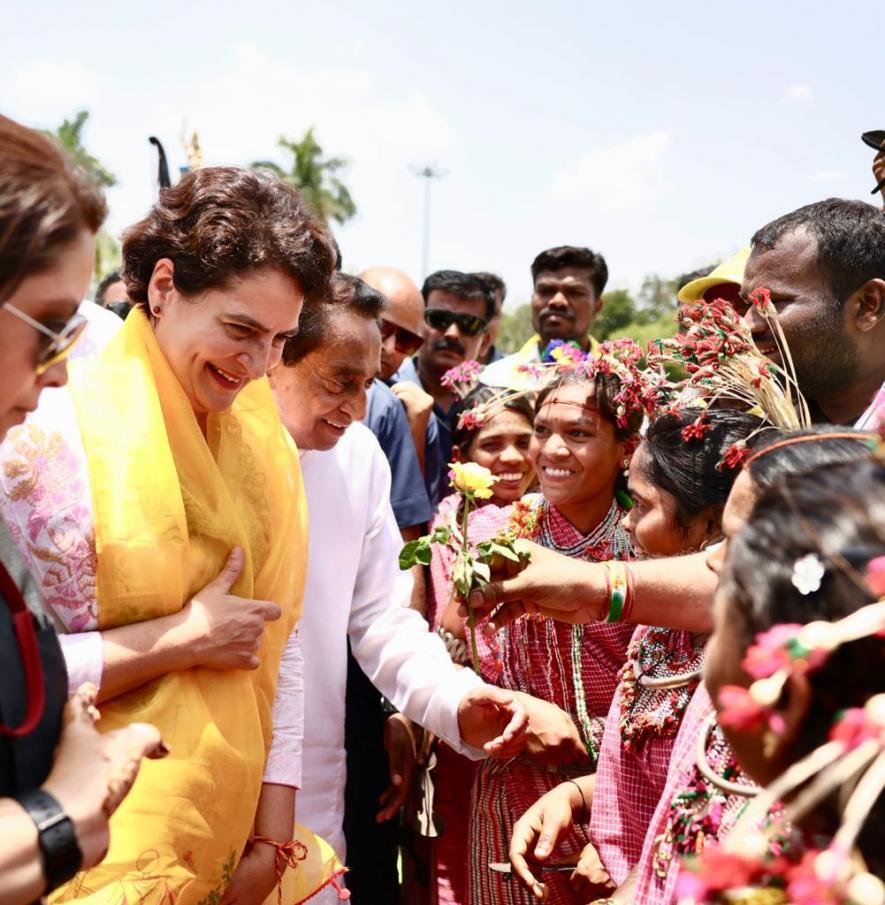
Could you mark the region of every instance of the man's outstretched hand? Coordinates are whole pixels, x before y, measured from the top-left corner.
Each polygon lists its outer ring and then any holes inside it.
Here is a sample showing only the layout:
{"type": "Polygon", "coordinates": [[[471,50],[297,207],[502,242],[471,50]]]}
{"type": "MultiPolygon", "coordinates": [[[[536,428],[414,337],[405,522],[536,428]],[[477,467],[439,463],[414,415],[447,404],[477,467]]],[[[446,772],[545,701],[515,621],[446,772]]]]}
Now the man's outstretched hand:
{"type": "MultiPolygon", "coordinates": [[[[599,593],[595,593],[590,573],[591,565],[539,546],[526,542],[524,548],[529,558],[522,557],[518,563],[503,557],[496,557],[490,562],[491,583],[471,592],[470,601],[477,618],[492,614],[485,631],[491,633],[526,613],[536,613],[570,623],[585,623],[597,618],[604,593],[604,584],[599,593]]],[[[461,607],[461,614],[466,616],[466,607],[461,607]]]]}
{"type": "Polygon", "coordinates": [[[470,746],[484,749],[490,756],[501,759],[517,756],[523,750],[527,741],[528,717],[525,709],[512,692],[489,685],[482,685],[467,692],[461,700],[458,711],[458,722],[462,741],[470,746]]]}

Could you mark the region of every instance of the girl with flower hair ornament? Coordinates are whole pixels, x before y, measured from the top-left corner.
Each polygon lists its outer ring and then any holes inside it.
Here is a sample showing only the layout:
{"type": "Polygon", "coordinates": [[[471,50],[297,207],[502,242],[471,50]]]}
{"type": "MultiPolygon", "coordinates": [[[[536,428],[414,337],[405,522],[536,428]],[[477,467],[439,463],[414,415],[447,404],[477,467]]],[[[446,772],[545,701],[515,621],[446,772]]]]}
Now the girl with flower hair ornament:
{"type": "MultiPolygon", "coordinates": [[[[641,902],[645,905],[669,905],[676,902],[676,886],[681,858],[726,837],[749,799],[756,791],[755,783],[740,769],[735,754],[715,719],[715,709],[703,682],[686,708],[673,748],[663,793],[651,819],[634,876],[626,881],[630,891],[616,901],[641,902]]],[[[721,520],[725,541],[707,555],[711,570],[719,574],[729,545],[745,525],[758,498],[791,476],[814,471],[817,475],[844,463],[856,463],[870,460],[870,434],[827,428],[817,428],[788,434],[772,430],[757,436],[753,443],[753,453],[733,483],[721,520]]],[[[708,650],[705,662],[711,662],[708,650]]]]}
{"type": "Polygon", "coordinates": [[[885,650],[885,468],[870,460],[788,478],[758,500],[745,530],[734,540],[716,598],[715,628],[704,673],[722,725],[742,768],[767,787],[752,800],[726,840],[690,864],[679,883],[685,902],[745,901],[770,903],[880,905],[885,901],[885,798],[885,672],[881,669],[885,650]],[[766,818],[776,801],[784,802],[783,815],[766,818]]]}
{"type": "MultiPolygon", "coordinates": [[[[530,716],[530,736],[525,753],[508,763],[480,764],[472,792],[470,840],[469,905],[491,902],[513,904],[531,902],[530,892],[489,868],[489,864],[505,861],[508,843],[516,820],[537,798],[564,780],[574,779],[594,769],[604,724],[633,629],[623,624],[566,625],[543,617],[531,617],[515,621],[500,637],[502,673],[498,684],[519,692],[530,716]]],[[[627,510],[622,501],[623,478],[650,395],[650,387],[636,367],[635,345],[620,344],[617,349],[569,370],[538,394],[531,451],[542,493],[526,497],[511,508],[505,530],[576,558],[611,563],[612,577],[625,575],[619,562],[633,557],[630,541],[622,522],[627,510]]],[[[563,852],[576,858],[588,841],[587,828],[579,823],[563,839],[563,852]]],[[[568,876],[559,873],[549,883],[548,902],[573,902],[568,876]]]]}
{"type": "MultiPolygon", "coordinates": [[[[489,541],[502,526],[502,509],[522,497],[534,480],[534,469],[528,457],[534,413],[527,396],[503,397],[490,387],[476,387],[465,395],[453,435],[455,462],[473,462],[488,468],[496,478],[489,498],[479,503],[468,515],[468,534],[472,542],[489,541]]],[[[436,765],[433,773],[434,815],[442,820],[443,830],[433,844],[438,905],[459,905],[466,901],[467,838],[471,788],[477,763],[457,753],[440,741],[436,748],[436,765]]],[[[427,616],[430,627],[442,636],[454,661],[464,666],[470,665],[467,620],[457,614],[457,601],[452,593],[452,578],[456,551],[449,545],[435,545],[430,565],[427,616]]],[[[500,677],[500,658],[496,640],[478,633],[476,637],[481,673],[488,682],[496,683],[500,677]]],[[[453,527],[461,522],[462,494],[456,490],[441,501],[431,532],[444,524],[453,527]]]]}
{"type": "MultiPolygon", "coordinates": [[[[530,808],[516,826],[510,852],[516,872],[531,888],[537,883],[524,858],[538,839],[533,854],[539,861],[547,857],[556,838],[588,809],[591,813],[591,843],[581,857],[588,873],[604,884],[607,876],[615,886],[623,883],[639,858],[647,827],[663,790],[673,744],[685,709],[698,685],[706,636],[662,627],[641,626],[635,630],[607,720],[596,774],[559,785],[530,808]]],[[[628,484],[633,506],[624,521],[639,559],[671,556],[702,549],[721,538],[721,513],[736,472],[722,463],[728,449],[759,429],[758,417],[731,410],[708,411],[709,432],[701,443],[682,434],[697,418],[697,409],[690,408],[660,416],[651,423],[631,462],[628,484]]]]}

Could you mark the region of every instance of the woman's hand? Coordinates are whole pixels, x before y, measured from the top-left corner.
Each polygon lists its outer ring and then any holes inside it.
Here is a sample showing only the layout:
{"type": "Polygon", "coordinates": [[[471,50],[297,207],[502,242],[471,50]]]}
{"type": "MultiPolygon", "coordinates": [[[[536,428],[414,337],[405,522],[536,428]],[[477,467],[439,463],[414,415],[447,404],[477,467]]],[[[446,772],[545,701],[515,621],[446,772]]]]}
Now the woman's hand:
{"type": "Polygon", "coordinates": [[[526,739],[525,751],[537,762],[544,765],[561,766],[578,763],[589,763],[588,753],[576,725],[569,714],[555,705],[521,692],[515,692],[517,697],[523,705],[528,715],[529,724],[526,739]]]}
{"type": "Polygon", "coordinates": [[[182,611],[180,628],[186,648],[191,651],[193,667],[198,665],[214,669],[255,669],[259,666],[258,652],[266,622],[280,618],[281,608],[273,602],[248,599],[229,594],[243,567],[244,555],[242,548],[235,547],[218,576],[191,599],[182,611]]]}
{"type": "Polygon", "coordinates": [[[153,759],[165,757],[168,751],[155,727],[145,724],[136,724],[102,735],[95,728],[97,713],[94,706],[96,695],[94,686],[83,686],[67,703],[53,769],[42,787],[56,798],[75,825],[78,843],[83,853],[83,867],[91,867],[103,858],[109,843],[108,820],[126,796],[134,783],[141,760],[146,756],[153,759]]]}
{"type": "Polygon", "coordinates": [[[571,887],[579,897],[581,902],[592,902],[598,899],[610,897],[615,890],[616,886],[603,865],[597,851],[593,845],[588,843],[583,850],[577,866],[570,879],[571,887]]]}
{"type": "Polygon", "coordinates": [[[253,843],[245,852],[233,874],[231,881],[221,900],[219,905],[261,905],[277,885],[276,856],[276,848],[265,843],[253,843]]]}
{"type": "Polygon", "coordinates": [[[509,850],[510,861],[516,875],[537,898],[542,899],[544,894],[544,886],[532,873],[528,858],[535,862],[544,862],[549,858],[558,842],[568,831],[574,823],[574,812],[584,806],[578,790],[571,781],[559,785],[536,801],[515,824],[509,850]]]}

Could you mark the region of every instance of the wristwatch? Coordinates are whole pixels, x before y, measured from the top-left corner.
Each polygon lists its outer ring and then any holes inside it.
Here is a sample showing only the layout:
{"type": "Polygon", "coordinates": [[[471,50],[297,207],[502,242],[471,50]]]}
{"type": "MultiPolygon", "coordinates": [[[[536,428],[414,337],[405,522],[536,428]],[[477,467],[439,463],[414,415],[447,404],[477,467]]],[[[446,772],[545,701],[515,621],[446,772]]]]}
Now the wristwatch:
{"type": "Polygon", "coordinates": [[[49,793],[41,789],[34,789],[16,796],[16,800],[27,812],[37,827],[39,845],[43,859],[44,875],[47,883],[46,892],[51,891],[72,878],[82,866],[83,856],[77,840],[74,825],[57,800],[49,793]]]}

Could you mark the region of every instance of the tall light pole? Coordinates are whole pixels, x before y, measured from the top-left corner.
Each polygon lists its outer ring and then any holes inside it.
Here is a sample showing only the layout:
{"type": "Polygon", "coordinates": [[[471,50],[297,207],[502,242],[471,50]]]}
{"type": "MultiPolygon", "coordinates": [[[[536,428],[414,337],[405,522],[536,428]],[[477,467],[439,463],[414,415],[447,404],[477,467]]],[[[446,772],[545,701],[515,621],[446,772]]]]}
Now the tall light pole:
{"type": "Polygon", "coordinates": [[[412,167],[413,174],[424,179],[424,203],[423,226],[422,261],[422,278],[427,278],[429,266],[430,240],[431,204],[431,183],[433,179],[444,178],[448,171],[428,163],[422,167],[412,167]]]}

